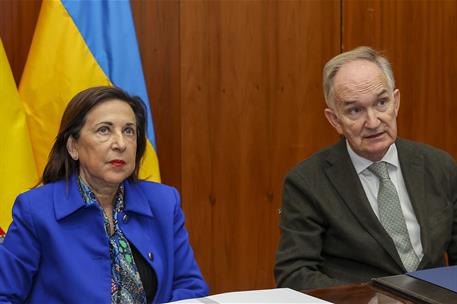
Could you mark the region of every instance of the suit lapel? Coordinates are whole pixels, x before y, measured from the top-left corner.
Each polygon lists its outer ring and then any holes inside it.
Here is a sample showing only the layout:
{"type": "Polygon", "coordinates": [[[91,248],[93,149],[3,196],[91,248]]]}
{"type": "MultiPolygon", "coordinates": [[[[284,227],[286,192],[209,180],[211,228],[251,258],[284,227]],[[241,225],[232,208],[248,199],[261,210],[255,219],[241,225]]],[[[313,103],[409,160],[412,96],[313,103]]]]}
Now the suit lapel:
{"type": "Polygon", "coordinates": [[[381,247],[385,249],[395,262],[403,269],[403,265],[392,240],[382,226],[372,209],[367,198],[364,190],[347,151],[345,139],[342,139],[331,152],[327,160],[330,164],[325,173],[346,205],[351,211],[364,229],[379,243],[381,247]]]}
{"type": "MultiPolygon", "coordinates": [[[[422,155],[417,153],[407,141],[401,140],[397,140],[396,144],[402,173],[412,206],[416,217],[420,227],[429,227],[426,206],[424,203],[426,199],[425,196],[424,160],[422,155]]],[[[424,256],[421,261],[419,268],[426,263],[429,256],[430,244],[429,230],[420,228],[421,242],[423,248],[424,256]]]]}

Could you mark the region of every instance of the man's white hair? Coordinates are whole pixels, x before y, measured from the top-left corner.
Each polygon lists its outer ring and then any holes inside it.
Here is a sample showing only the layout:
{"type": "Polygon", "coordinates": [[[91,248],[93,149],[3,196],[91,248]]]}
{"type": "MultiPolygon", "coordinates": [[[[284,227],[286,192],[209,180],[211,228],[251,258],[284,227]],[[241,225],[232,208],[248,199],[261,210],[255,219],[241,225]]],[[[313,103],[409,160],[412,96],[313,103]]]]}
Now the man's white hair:
{"type": "Polygon", "coordinates": [[[330,107],[334,106],[333,91],[333,84],[335,76],[342,66],[347,63],[358,60],[364,60],[375,63],[383,72],[386,76],[389,88],[393,91],[395,88],[395,82],[393,72],[390,64],[388,60],[378,52],[369,47],[362,46],[340,54],[334,57],[329,61],[326,64],[323,69],[323,83],[324,95],[327,106],[330,107]]]}

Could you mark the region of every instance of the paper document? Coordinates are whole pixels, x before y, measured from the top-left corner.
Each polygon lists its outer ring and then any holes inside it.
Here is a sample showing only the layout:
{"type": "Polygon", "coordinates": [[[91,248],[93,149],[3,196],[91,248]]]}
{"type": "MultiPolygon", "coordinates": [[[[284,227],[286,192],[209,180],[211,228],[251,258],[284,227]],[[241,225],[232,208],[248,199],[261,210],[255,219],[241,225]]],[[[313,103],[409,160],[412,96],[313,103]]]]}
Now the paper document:
{"type": "Polygon", "coordinates": [[[184,300],[173,302],[170,303],[197,303],[212,304],[235,303],[299,303],[303,304],[322,303],[331,303],[288,288],[278,288],[274,289],[256,290],[223,293],[209,296],[207,297],[184,300]]]}

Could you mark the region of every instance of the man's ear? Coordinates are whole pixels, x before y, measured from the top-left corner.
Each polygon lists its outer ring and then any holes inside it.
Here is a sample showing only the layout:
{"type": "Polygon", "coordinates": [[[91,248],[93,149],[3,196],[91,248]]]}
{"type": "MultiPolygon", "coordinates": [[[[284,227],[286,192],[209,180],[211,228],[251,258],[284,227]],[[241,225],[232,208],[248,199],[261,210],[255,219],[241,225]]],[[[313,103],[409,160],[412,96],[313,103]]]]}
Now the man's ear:
{"type": "Polygon", "coordinates": [[[330,108],[326,108],[324,111],[325,116],[330,124],[335,128],[338,133],[338,134],[342,135],[343,133],[340,122],[334,110],[330,108]]]}
{"type": "Polygon", "coordinates": [[[68,152],[72,159],[76,161],[79,158],[78,147],[77,141],[72,137],[74,136],[70,136],[67,141],[66,146],[68,152]]]}
{"type": "Polygon", "coordinates": [[[395,89],[393,93],[394,98],[395,110],[396,118],[398,115],[398,114],[400,106],[400,93],[399,89],[395,89]]]}

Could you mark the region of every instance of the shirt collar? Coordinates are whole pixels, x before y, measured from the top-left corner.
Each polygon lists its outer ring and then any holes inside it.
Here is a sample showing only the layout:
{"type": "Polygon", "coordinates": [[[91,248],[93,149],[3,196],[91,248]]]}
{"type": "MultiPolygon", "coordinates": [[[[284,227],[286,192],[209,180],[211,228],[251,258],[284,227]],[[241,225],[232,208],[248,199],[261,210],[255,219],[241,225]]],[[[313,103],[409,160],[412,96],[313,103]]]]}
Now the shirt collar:
{"type": "MultiPolygon", "coordinates": [[[[374,162],[359,155],[355,152],[353,150],[346,139],[346,144],[348,152],[355,169],[356,169],[357,175],[361,173],[369,167],[374,162]]],[[[394,142],[389,148],[383,157],[380,161],[383,161],[395,167],[399,167],[399,162],[397,148],[394,142]]]]}

